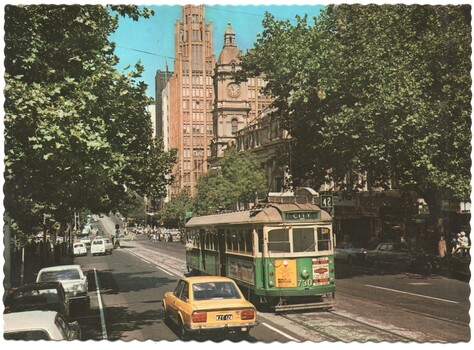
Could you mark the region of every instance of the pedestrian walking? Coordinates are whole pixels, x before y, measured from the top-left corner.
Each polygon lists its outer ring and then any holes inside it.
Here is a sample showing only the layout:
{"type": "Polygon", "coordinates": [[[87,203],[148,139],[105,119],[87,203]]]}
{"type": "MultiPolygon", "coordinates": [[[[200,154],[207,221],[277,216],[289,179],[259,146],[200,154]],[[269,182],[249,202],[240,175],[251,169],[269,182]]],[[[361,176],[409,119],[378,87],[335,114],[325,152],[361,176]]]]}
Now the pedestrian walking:
{"type": "Polygon", "coordinates": [[[463,247],[469,247],[469,240],[464,231],[461,231],[460,234],[460,246],[463,247]]]}
{"type": "Polygon", "coordinates": [[[441,236],[438,242],[438,253],[439,257],[443,258],[446,256],[447,252],[447,247],[446,242],[444,236],[441,236]]]}

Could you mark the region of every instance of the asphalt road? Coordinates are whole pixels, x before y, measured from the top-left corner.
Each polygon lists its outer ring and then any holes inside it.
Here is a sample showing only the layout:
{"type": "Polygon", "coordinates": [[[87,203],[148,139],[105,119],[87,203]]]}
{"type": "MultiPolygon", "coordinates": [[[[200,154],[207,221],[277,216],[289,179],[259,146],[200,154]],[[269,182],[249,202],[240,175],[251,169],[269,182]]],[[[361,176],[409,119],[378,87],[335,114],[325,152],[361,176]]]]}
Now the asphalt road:
{"type": "MultiPolygon", "coordinates": [[[[280,316],[269,313],[259,312],[260,325],[253,329],[249,341],[269,343],[275,341],[279,343],[308,340],[317,342],[338,339],[346,342],[357,341],[398,341],[404,339],[426,342],[456,343],[470,341],[469,314],[469,301],[470,289],[468,283],[435,275],[424,276],[415,274],[384,274],[352,266],[337,265],[336,300],[333,313],[315,312],[303,312],[280,316]],[[323,328],[330,333],[318,333],[323,328]]],[[[178,340],[176,333],[163,323],[162,296],[167,290],[173,290],[178,278],[185,273],[185,247],[182,243],[151,242],[138,234],[135,241],[121,240],[122,249],[115,249],[113,255],[76,258],[76,262],[82,265],[90,278],[91,311],[76,316],[83,328],[83,339],[133,340],[178,340]],[[98,293],[96,289],[95,275],[100,286],[98,293]],[[102,316],[100,310],[99,299],[102,303],[102,316]]],[[[104,218],[98,223],[105,232],[114,227],[109,218],[104,218]]]]}
{"type": "MultiPolygon", "coordinates": [[[[171,341],[179,339],[175,331],[163,322],[163,312],[161,302],[164,292],[175,289],[179,276],[133,254],[133,248],[129,247],[114,250],[112,255],[96,256],[75,257],[75,262],[81,265],[89,280],[89,293],[91,297],[91,311],[78,310],[74,318],[79,321],[83,332],[83,340],[138,340],[171,341]],[[96,274],[98,285],[97,289],[96,274]]],[[[285,329],[278,330],[278,326],[266,320],[250,331],[249,342],[269,342],[276,341],[282,343],[292,340],[293,336],[285,329]]],[[[218,341],[229,339],[234,341],[239,339],[227,338],[219,338],[218,341]]]]}

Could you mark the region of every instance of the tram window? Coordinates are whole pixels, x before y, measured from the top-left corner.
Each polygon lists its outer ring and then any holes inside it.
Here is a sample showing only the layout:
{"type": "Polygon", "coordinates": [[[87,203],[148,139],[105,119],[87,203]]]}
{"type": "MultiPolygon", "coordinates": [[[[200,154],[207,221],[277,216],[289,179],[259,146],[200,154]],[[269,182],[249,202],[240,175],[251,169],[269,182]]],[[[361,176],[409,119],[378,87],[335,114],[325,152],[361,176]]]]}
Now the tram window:
{"type": "Polygon", "coordinates": [[[218,251],[219,250],[218,239],[218,235],[216,232],[213,236],[213,240],[214,250],[218,251]]]}
{"type": "Polygon", "coordinates": [[[197,230],[193,232],[193,243],[194,247],[199,248],[200,248],[199,231],[198,232],[197,230]]]}
{"type": "Polygon", "coordinates": [[[268,232],[268,250],[271,252],[290,252],[289,231],[286,229],[275,229],[268,232]]]}
{"type": "Polygon", "coordinates": [[[258,252],[260,252],[260,254],[263,250],[263,231],[262,229],[258,229],[257,231],[258,239],[258,252]]]}
{"type": "Polygon", "coordinates": [[[227,251],[233,250],[232,249],[232,237],[231,237],[232,235],[230,230],[226,230],[226,245],[227,251]]]}
{"type": "Polygon", "coordinates": [[[238,230],[237,233],[238,233],[239,249],[240,252],[245,252],[245,240],[244,231],[240,230],[238,230]]]}
{"type": "Polygon", "coordinates": [[[293,252],[298,252],[315,251],[314,230],[313,228],[293,228],[293,252]]]}
{"type": "Polygon", "coordinates": [[[252,236],[253,231],[251,229],[247,229],[246,231],[245,229],[245,243],[246,245],[245,249],[247,253],[253,253],[253,234],[252,236]]]}
{"type": "Polygon", "coordinates": [[[232,230],[231,233],[232,246],[232,250],[237,252],[238,250],[238,236],[237,238],[238,232],[236,230],[232,230]]]}
{"type": "Polygon", "coordinates": [[[328,228],[322,227],[318,227],[317,230],[318,247],[318,251],[326,251],[331,249],[330,234],[330,229],[328,228]]]}

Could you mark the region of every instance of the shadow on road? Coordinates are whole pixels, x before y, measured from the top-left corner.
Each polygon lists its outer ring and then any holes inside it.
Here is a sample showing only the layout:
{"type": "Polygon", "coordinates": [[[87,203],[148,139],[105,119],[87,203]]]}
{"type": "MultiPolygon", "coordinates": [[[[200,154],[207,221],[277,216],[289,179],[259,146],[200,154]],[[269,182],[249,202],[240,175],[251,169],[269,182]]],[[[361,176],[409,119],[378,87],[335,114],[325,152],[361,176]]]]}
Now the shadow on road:
{"type": "MultiPolygon", "coordinates": [[[[161,286],[169,284],[174,284],[177,280],[164,277],[156,277],[150,272],[117,273],[112,270],[105,270],[101,271],[97,271],[100,284],[100,289],[102,294],[115,294],[140,291],[149,289],[157,286],[161,286]],[[120,281],[120,288],[117,282],[120,281]]],[[[87,273],[89,284],[89,290],[96,290],[96,285],[94,271],[88,271],[87,273]]]]}

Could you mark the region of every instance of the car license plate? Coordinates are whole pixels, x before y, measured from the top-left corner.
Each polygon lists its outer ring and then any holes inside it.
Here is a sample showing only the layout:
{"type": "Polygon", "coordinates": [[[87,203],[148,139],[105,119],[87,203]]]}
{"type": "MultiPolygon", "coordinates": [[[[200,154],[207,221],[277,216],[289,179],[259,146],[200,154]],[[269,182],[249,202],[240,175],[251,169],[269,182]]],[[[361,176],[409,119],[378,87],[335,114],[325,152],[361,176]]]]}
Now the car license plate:
{"type": "Polygon", "coordinates": [[[223,315],[216,315],[216,320],[221,321],[225,321],[232,320],[233,315],[231,314],[227,314],[223,315]]]}

